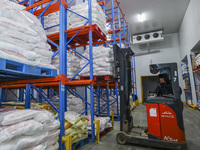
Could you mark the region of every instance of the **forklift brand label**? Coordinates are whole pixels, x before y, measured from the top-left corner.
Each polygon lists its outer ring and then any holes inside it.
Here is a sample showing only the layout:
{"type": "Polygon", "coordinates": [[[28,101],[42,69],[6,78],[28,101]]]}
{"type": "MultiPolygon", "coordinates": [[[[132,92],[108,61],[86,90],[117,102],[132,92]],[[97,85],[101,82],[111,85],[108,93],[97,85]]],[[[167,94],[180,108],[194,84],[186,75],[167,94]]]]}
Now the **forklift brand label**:
{"type": "Polygon", "coordinates": [[[161,114],[166,115],[164,114],[168,115],[171,115],[172,113],[168,111],[165,111],[165,112],[161,114]]]}
{"type": "Polygon", "coordinates": [[[173,138],[169,136],[165,136],[164,139],[165,140],[167,141],[178,142],[178,139],[173,139],[173,138]]]}
{"type": "Polygon", "coordinates": [[[151,108],[150,111],[150,116],[153,117],[157,117],[157,113],[156,108],[151,108]]]}
{"type": "Polygon", "coordinates": [[[168,111],[166,111],[162,113],[161,117],[166,118],[174,118],[174,114],[173,116],[172,113],[168,111]]]}

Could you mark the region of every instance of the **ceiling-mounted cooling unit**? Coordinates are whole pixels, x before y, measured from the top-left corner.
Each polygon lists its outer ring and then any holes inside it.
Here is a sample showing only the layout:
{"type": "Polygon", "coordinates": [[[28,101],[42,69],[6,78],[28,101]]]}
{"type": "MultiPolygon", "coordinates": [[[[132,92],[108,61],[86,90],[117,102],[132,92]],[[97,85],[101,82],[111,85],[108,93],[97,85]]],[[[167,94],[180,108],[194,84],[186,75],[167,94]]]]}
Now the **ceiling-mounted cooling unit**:
{"type": "Polygon", "coordinates": [[[143,44],[147,43],[158,42],[164,40],[163,33],[163,31],[161,30],[159,31],[151,32],[143,34],[135,35],[134,35],[132,39],[133,39],[133,44],[143,44]]]}

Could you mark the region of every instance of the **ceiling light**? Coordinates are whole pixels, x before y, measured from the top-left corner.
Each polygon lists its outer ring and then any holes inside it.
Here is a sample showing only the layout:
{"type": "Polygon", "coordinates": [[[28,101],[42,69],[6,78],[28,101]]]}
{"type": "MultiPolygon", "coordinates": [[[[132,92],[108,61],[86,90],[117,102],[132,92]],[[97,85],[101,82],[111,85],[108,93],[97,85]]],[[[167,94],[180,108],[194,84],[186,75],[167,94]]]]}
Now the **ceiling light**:
{"type": "Polygon", "coordinates": [[[145,15],[143,14],[138,14],[138,17],[137,15],[139,22],[144,22],[145,20],[145,15]]]}

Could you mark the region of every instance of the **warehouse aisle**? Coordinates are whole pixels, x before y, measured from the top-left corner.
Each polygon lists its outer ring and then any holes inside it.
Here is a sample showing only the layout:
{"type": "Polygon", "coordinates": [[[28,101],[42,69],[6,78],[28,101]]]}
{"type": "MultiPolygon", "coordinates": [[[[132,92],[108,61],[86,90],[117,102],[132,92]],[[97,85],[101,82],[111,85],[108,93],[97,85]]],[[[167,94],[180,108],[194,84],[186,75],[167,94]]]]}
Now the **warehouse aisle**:
{"type": "MultiPolygon", "coordinates": [[[[199,128],[200,124],[200,112],[196,110],[195,111],[186,105],[185,104],[184,111],[184,121],[186,133],[186,137],[188,145],[189,145],[188,150],[198,150],[200,146],[200,142],[199,144],[200,138],[200,132],[199,128]]],[[[119,122],[115,122],[115,130],[114,130],[109,133],[104,137],[101,139],[101,143],[100,144],[96,144],[90,143],[78,149],[81,150],[159,150],[159,149],[140,146],[128,145],[118,145],[115,139],[117,134],[119,130],[119,122]]],[[[133,114],[135,125],[147,126],[146,111],[145,106],[141,104],[137,107],[137,109],[133,111],[133,114]]]]}

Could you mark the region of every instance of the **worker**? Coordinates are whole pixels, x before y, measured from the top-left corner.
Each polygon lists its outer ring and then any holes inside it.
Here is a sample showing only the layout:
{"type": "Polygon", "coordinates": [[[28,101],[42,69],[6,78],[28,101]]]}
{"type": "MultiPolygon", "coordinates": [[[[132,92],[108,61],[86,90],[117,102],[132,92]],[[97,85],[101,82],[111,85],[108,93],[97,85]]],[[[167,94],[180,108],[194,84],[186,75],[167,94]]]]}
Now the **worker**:
{"type": "Polygon", "coordinates": [[[171,83],[169,79],[168,74],[159,74],[159,78],[160,82],[157,86],[157,88],[156,88],[154,96],[162,96],[163,94],[166,95],[173,95],[173,91],[171,83]]]}

